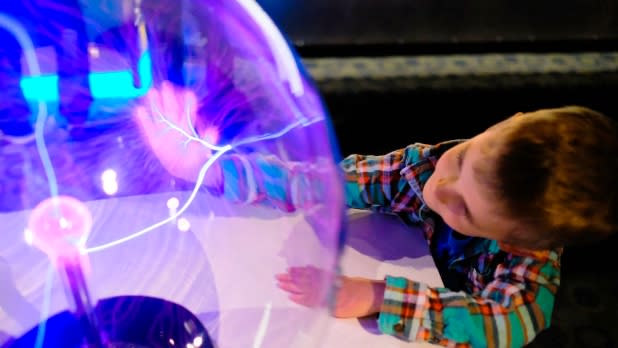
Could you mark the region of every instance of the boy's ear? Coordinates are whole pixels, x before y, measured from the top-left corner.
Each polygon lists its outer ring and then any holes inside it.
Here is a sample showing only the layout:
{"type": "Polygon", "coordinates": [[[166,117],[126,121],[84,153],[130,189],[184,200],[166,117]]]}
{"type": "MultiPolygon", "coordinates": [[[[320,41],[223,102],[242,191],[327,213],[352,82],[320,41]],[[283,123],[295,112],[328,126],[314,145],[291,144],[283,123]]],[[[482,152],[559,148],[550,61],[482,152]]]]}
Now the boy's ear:
{"type": "Polygon", "coordinates": [[[517,117],[522,116],[525,114],[522,112],[517,112],[514,116],[517,117]]]}

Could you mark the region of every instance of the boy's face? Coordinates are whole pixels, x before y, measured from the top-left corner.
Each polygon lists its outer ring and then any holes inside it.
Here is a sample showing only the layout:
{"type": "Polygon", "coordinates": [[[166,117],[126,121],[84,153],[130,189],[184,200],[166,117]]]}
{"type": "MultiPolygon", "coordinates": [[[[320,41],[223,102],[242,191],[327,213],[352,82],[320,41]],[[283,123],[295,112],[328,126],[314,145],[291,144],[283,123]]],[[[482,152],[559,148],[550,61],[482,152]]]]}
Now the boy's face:
{"type": "Polygon", "coordinates": [[[500,144],[503,126],[511,122],[517,122],[518,117],[512,117],[502,122],[471,139],[448,150],[437,162],[434,174],[429,178],[423,190],[424,199],[428,207],[441,216],[448,225],[460,233],[469,236],[480,237],[509,243],[509,231],[513,231],[516,226],[515,222],[502,216],[499,212],[499,206],[479,174],[483,170],[491,170],[493,158],[492,153],[500,144]]]}

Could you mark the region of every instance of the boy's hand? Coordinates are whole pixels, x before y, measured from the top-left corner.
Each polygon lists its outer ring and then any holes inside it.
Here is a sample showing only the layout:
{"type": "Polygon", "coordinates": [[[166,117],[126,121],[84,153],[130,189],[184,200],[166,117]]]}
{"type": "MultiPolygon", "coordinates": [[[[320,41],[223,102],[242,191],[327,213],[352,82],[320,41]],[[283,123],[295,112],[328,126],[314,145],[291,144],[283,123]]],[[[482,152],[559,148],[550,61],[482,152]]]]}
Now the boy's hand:
{"type": "MultiPolygon", "coordinates": [[[[218,139],[217,129],[211,128],[198,132],[196,124],[199,120],[197,113],[197,98],[192,90],[180,90],[168,82],[163,82],[160,89],[151,89],[147,95],[144,104],[139,106],[136,111],[136,118],[144,137],[163,166],[172,175],[188,181],[195,182],[201,168],[212,154],[213,150],[196,140],[197,138],[214,145],[218,139]]],[[[214,184],[220,178],[219,167],[214,165],[209,170],[206,183],[214,184]]]]}
{"type": "MultiPolygon", "coordinates": [[[[333,315],[340,318],[352,318],[368,316],[379,312],[383,299],[385,286],[385,282],[362,278],[339,276],[340,283],[336,296],[336,300],[333,315]]],[[[285,273],[276,275],[278,287],[288,292],[292,301],[308,307],[314,307],[322,305],[326,299],[324,282],[330,280],[329,273],[312,266],[292,267],[285,273]]]]}

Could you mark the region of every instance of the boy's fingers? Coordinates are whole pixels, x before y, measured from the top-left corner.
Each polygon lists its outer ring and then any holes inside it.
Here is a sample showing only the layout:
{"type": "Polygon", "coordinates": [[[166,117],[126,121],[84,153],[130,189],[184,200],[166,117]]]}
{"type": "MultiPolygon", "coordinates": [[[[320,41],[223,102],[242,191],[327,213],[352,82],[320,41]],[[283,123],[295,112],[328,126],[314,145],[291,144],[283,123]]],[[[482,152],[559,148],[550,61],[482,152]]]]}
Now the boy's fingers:
{"type": "Polygon", "coordinates": [[[159,92],[155,89],[153,89],[148,92],[146,99],[148,105],[154,114],[155,110],[162,113],[163,112],[162,107],[159,92]]]}
{"type": "Polygon", "coordinates": [[[281,274],[276,274],[275,277],[278,281],[292,281],[292,279],[288,273],[279,273],[281,274]]]}
{"type": "Polygon", "coordinates": [[[306,267],[292,267],[287,271],[290,275],[292,280],[298,282],[307,282],[311,276],[311,271],[306,267]]]}
{"type": "Polygon", "coordinates": [[[165,114],[167,118],[175,120],[176,113],[174,113],[175,104],[175,92],[172,84],[167,81],[161,83],[159,94],[160,100],[160,104],[162,109],[161,111],[165,114]]]}
{"type": "Polygon", "coordinates": [[[188,90],[182,93],[183,97],[183,108],[182,113],[186,119],[188,114],[193,124],[196,122],[197,110],[197,97],[193,91],[188,90]]]}
{"type": "Polygon", "coordinates": [[[277,286],[281,289],[290,293],[298,295],[303,294],[303,291],[295,284],[291,282],[278,282],[277,286]]]}
{"type": "Polygon", "coordinates": [[[142,131],[148,140],[151,144],[153,140],[152,138],[156,132],[156,127],[154,122],[144,106],[138,106],[135,112],[136,118],[137,118],[137,122],[142,131]]]}
{"type": "Polygon", "coordinates": [[[288,296],[290,300],[298,304],[308,306],[311,304],[307,301],[307,297],[303,294],[291,294],[288,296]]]}

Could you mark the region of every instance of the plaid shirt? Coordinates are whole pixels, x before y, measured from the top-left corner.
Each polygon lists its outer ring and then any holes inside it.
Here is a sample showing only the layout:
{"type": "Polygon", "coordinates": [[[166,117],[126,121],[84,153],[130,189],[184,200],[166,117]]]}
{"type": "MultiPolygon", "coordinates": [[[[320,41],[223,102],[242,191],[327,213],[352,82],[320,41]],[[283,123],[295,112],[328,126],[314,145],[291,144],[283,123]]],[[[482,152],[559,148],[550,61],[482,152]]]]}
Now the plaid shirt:
{"type": "Polygon", "coordinates": [[[346,179],[346,199],[349,206],[356,208],[368,208],[378,211],[398,214],[408,222],[421,224],[444,282],[454,286],[434,288],[415,281],[402,278],[386,277],[386,289],[379,319],[379,326],[382,332],[410,341],[419,340],[451,347],[519,347],[528,343],[542,330],[549,326],[555,295],[560,283],[560,250],[529,253],[516,250],[502,250],[496,241],[479,238],[465,238],[449,227],[425,205],[422,195],[424,184],[434,171],[436,161],[446,150],[462,141],[449,141],[434,146],[415,144],[383,156],[370,156],[350,155],[342,163],[346,179]],[[455,250],[448,250],[452,245],[455,250]]]}
{"type": "MultiPolygon", "coordinates": [[[[383,156],[368,156],[352,155],[344,159],[341,164],[345,177],[345,200],[349,207],[397,214],[410,224],[421,224],[435,260],[446,287],[433,288],[413,280],[387,276],[386,290],[379,318],[379,326],[382,332],[410,341],[425,341],[450,347],[519,347],[528,343],[542,330],[549,326],[555,295],[559,285],[560,251],[527,253],[515,250],[502,250],[496,241],[464,237],[443,223],[440,218],[426,207],[422,195],[422,188],[434,170],[437,159],[447,150],[462,141],[457,140],[434,145],[415,144],[383,156]]],[[[280,161],[274,157],[248,159],[239,155],[233,155],[220,159],[224,175],[223,194],[233,201],[250,203],[265,202],[284,211],[292,211],[304,205],[309,205],[329,190],[315,186],[321,165],[314,166],[280,161]],[[316,197],[307,196],[314,193],[316,197]]]]}

